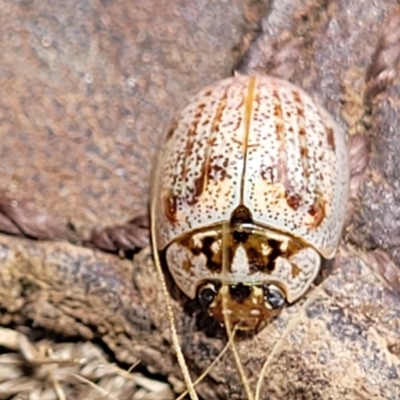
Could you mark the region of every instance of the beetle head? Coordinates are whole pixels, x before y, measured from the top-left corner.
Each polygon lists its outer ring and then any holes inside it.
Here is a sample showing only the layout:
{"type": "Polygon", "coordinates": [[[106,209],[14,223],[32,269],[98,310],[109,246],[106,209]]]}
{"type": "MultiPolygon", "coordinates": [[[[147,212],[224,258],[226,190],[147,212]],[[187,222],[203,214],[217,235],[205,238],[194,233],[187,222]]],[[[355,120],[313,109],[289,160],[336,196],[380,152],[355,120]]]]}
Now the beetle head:
{"type": "Polygon", "coordinates": [[[286,299],[283,291],[276,284],[257,284],[235,283],[222,284],[219,282],[207,282],[200,287],[198,291],[198,299],[203,308],[207,309],[208,313],[214,317],[221,325],[225,324],[227,318],[232,326],[237,326],[242,330],[252,330],[257,329],[260,323],[269,321],[278,314],[282,308],[286,303],[286,299]]]}

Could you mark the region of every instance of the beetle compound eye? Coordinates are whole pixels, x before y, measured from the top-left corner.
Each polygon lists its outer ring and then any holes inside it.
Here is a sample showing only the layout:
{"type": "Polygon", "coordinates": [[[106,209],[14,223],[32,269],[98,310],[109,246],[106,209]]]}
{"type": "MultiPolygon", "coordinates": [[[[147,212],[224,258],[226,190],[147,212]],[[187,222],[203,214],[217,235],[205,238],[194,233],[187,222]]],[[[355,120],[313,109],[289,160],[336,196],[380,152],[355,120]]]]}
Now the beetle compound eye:
{"type": "Polygon", "coordinates": [[[277,286],[273,285],[264,285],[264,297],[266,305],[267,308],[275,310],[280,308],[283,307],[286,301],[283,293],[277,286]]]}
{"type": "Polygon", "coordinates": [[[214,284],[209,283],[201,288],[199,292],[198,298],[200,305],[204,308],[208,308],[214,300],[217,294],[217,292],[214,284]]]}

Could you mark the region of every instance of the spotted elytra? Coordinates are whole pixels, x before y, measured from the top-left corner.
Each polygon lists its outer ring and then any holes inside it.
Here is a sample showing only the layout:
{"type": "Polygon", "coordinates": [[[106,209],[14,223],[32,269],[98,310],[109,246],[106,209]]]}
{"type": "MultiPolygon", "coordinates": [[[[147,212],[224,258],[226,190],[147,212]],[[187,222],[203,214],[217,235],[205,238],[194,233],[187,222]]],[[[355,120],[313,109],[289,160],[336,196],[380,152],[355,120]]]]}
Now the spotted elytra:
{"type": "Polygon", "coordinates": [[[180,290],[191,299],[196,299],[222,324],[228,318],[231,323],[243,329],[252,329],[275,315],[285,304],[294,302],[303,296],[318,274],[322,258],[329,259],[334,257],[342,233],[348,196],[349,167],[345,136],[327,112],[302,90],[286,81],[266,76],[237,76],[215,83],[196,94],[177,116],[167,133],[166,138],[157,159],[155,186],[153,192],[153,241],[157,254],[168,269],[180,290]]]}

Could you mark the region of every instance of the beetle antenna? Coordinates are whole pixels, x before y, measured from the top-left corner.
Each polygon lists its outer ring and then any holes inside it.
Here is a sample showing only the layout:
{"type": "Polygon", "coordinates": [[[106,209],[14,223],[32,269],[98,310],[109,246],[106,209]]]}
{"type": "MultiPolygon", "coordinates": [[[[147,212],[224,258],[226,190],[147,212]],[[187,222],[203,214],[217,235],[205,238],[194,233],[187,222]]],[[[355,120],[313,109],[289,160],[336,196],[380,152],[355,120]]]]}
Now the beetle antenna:
{"type": "MultiPolygon", "coordinates": [[[[234,342],[234,332],[238,326],[236,325],[233,330],[232,327],[228,312],[227,304],[227,300],[224,295],[222,298],[222,309],[224,321],[225,326],[228,337],[228,342],[231,346],[232,352],[234,356],[236,366],[246,394],[248,399],[249,400],[254,400],[254,396],[251,390],[248,379],[247,377],[236,346],[234,342]]],[[[227,276],[228,272],[228,248],[225,243],[228,243],[228,237],[230,233],[230,227],[229,222],[222,225],[222,268],[223,276],[227,276]]],[[[228,283],[225,279],[222,283],[222,286],[227,286],[228,283]]],[[[222,291],[222,293],[228,293],[227,289],[226,291],[222,291]]]]}
{"type": "MultiPolygon", "coordinates": [[[[235,326],[233,330],[232,334],[228,341],[224,347],[220,352],[218,355],[207,368],[194,382],[194,386],[197,386],[200,382],[204,380],[205,378],[219,361],[220,361],[225,354],[229,348],[233,343],[234,338],[236,331],[237,326],[235,326]]],[[[180,394],[178,398],[174,399],[177,400],[181,400],[185,397],[188,392],[186,389],[184,392],[180,394]]]]}
{"type": "MultiPolygon", "coordinates": [[[[155,196],[152,196],[151,205],[151,241],[153,249],[154,260],[158,276],[160,281],[163,294],[171,331],[171,335],[173,346],[175,351],[179,366],[183,375],[184,381],[191,400],[198,400],[198,397],[195,391],[193,382],[191,377],[180,345],[175,323],[174,315],[171,298],[167,288],[166,281],[162,269],[158,251],[155,227],[155,196]]],[[[156,172],[154,182],[154,187],[157,188],[158,174],[156,172]]]]}

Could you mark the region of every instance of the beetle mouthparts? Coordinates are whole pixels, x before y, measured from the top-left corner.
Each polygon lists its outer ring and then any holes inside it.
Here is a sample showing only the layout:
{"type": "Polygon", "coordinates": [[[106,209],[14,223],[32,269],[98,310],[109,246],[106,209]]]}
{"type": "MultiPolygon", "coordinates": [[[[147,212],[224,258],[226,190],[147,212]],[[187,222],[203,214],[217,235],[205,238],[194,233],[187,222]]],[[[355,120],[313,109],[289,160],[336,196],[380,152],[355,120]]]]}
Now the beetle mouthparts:
{"type": "Polygon", "coordinates": [[[263,287],[259,285],[248,285],[240,283],[226,284],[221,286],[216,295],[213,302],[209,305],[208,310],[209,314],[216,318],[221,325],[225,325],[227,318],[232,326],[236,326],[241,330],[257,330],[261,323],[269,321],[279,313],[280,309],[273,309],[266,307],[263,287]]]}

